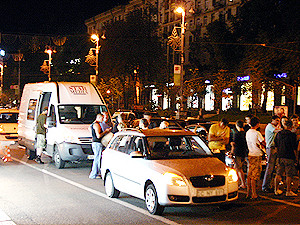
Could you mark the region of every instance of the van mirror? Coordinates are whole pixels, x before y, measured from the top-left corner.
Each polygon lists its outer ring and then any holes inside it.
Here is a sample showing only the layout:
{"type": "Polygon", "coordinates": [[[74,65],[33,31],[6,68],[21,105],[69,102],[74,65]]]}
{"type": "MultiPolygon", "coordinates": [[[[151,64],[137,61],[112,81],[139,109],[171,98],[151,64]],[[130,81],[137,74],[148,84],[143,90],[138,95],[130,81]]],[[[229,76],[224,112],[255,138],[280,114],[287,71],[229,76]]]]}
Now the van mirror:
{"type": "Polygon", "coordinates": [[[53,121],[51,117],[47,117],[46,123],[48,126],[48,128],[56,127],[56,121],[53,121]]]}

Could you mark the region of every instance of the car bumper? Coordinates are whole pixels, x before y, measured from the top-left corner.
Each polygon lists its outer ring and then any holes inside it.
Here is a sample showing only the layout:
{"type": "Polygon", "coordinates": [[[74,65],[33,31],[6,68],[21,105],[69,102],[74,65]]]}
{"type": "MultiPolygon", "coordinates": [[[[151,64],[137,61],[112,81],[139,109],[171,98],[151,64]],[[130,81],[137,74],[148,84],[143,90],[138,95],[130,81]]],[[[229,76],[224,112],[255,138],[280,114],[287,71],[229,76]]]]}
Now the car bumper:
{"type": "Polygon", "coordinates": [[[233,201],[238,199],[238,182],[233,182],[235,183],[226,184],[222,186],[210,188],[196,188],[191,185],[184,187],[167,186],[164,191],[158,191],[159,195],[158,197],[160,205],[166,206],[177,205],[194,205],[211,204],[215,204],[233,201]]]}
{"type": "Polygon", "coordinates": [[[93,159],[93,155],[92,148],[90,144],[80,144],[63,142],[59,145],[60,151],[60,155],[63,161],[80,161],[89,160],[93,159]]]}

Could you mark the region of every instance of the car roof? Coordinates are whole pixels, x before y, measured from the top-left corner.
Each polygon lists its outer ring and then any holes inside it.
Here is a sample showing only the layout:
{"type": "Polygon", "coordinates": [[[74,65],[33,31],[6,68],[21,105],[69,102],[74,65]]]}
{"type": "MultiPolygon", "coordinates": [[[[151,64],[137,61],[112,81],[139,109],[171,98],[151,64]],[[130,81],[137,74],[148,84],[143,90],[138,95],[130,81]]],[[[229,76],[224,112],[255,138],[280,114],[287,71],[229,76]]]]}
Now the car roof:
{"type": "Polygon", "coordinates": [[[136,135],[140,134],[142,136],[150,137],[161,136],[194,136],[196,135],[192,132],[187,130],[178,130],[170,129],[166,128],[166,129],[155,128],[153,129],[147,129],[143,130],[133,129],[121,131],[120,134],[125,134],[123,133],[136,135]]]}
{"type": "Polygon", "coordinates": [[[0,111],[0,113],[19,113],[19,110],[17,109],[3,108],[1,108],[0,111]]]}

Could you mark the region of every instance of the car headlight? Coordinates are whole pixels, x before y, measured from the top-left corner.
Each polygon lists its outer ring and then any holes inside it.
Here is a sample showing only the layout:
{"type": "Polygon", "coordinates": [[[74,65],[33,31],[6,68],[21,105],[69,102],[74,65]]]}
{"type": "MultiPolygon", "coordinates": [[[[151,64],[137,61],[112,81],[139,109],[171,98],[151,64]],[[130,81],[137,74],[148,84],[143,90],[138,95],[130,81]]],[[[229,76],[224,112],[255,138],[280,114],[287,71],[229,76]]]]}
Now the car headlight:
{"type": "Polygon", "coordinates": [[[167,184],[174,186],[178,186],[182,187],[187,185],[186,184],[183,178],[183,177],[180,176],[176,174],[169,172],[167,172],[163,175],[167,182],[167,184]]]}
{"type": "Polygon", "coordinates": [[[3,132],[4,130],[1,124],[0,126],[0,132],[3,132]]]}
{"type": "Polygon", "coordinates": [[[229,183],[236,182],[238,181],[238,177],[237,173],[234,169],[230,169],[228,173],[228,179],[229,183]]]}

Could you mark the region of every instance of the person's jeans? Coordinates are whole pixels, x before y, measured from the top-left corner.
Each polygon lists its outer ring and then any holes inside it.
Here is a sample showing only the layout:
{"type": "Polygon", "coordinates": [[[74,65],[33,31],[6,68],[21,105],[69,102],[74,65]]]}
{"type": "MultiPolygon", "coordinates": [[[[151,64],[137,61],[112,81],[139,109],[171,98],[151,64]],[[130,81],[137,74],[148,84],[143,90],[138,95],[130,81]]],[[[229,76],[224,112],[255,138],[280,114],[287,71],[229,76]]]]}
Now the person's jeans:
{"type": "Polygon", "coordinates": [[[101,164],[101,160],[103,148],[103,145],[99,142],[92,142],[92,148],[94,155],[94,161],[93,159],[92,169],[90,173],[89,178],[95,179],[98,175],[100,175],[101,171],[100,172],[101,164]]]}
{"type": "Polygon", "coordinates": [[[272,175],[276,164],[277,154],[275,147],[268,147],[267,146],[266,151],[268,158],[268,160],[265,173],[264,176],[262,187],[262,191],[263,190],[270,188],[270,186],[272,179],[272,175]]]}

